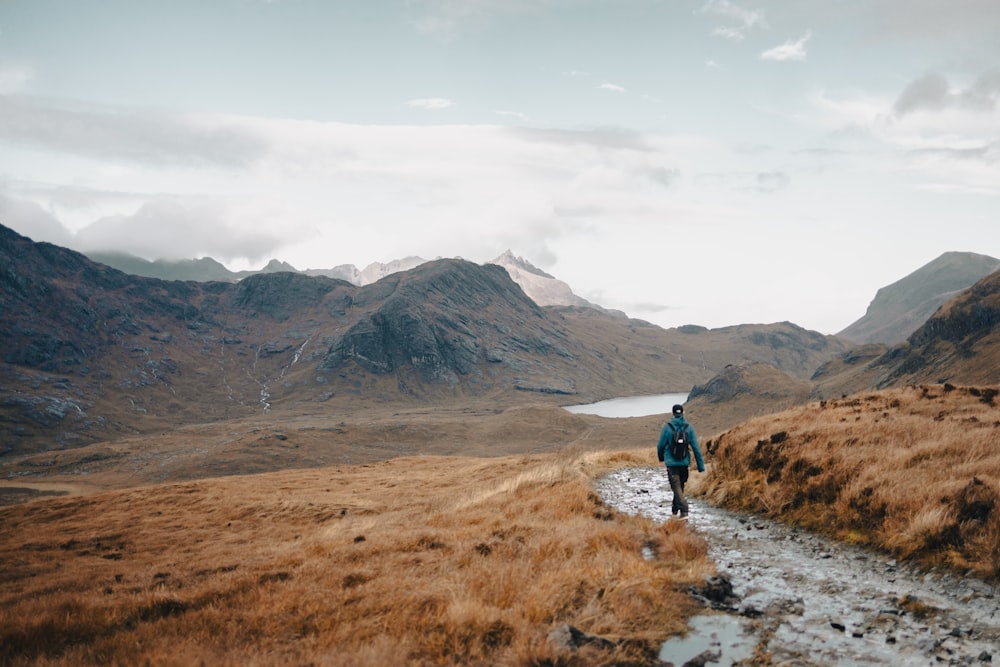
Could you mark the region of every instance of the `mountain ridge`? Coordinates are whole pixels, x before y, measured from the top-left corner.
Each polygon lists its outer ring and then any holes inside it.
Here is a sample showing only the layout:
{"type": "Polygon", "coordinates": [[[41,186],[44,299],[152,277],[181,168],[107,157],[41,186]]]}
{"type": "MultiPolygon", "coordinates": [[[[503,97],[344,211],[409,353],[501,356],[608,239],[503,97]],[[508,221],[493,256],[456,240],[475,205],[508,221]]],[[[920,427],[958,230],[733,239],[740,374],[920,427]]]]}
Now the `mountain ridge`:
{"type": "Polygon", "coordinates": [[[922,325],[940,306],[978,281],[1000,268],[1000,260],[989,256],[968,252],[948,251],[899,280],[878,290],[864,316],[836,334],[860,344],[879,344],[894,345],[902,342],[922,325]]]}
{"type": "MultiPolygon", "coordinates": [[[[191,260],[146,260],[129,254],[106,252],[85,253],[92,260],[133,275],[162,279],[204,282],[209,281],[237,282],[250,276],[262,273],[291,272],[312,276],[345,280],[357,286],[369,285],[394,273],[410,270],[428,261],[418,256],[410,256],[388,262],[373,262],[361,269],[351,263],[327,269],[298,269],[286,262],[272,259],[259,270],[231,271],[218,261],[208,257],[191,260]]],[[[542,306],[552,305],[596,308],[610,313],[623,314],[592,303],[575,294],[568,284],[543,271],[508,249],[496,258],[486,263],[502,266],[532,299],[542,306]]]]}
{"type": "Polygon", "coordinates": [[[365,405],[442,405],[460,400],[498,408],[524,402],[588,401],[617,396],[685,391],[735,361],[766,361],[801,378],[847,348],[840,340],[785,323],[719,329],[668,329],[585,307],[539,307],[500,265],[480,265],[460,259],[430,261],[360,288],[342,279],[285,272],[256,274],[237,283],[158,280],[125,274],[66,249],[34,242],[2,227],[0,237],[0,345],[4,351],[0,372],[0,451],[30,451],[40,447],[70,448],[110,439],[193,424],[276,415],[335,413],[365,405]]]}

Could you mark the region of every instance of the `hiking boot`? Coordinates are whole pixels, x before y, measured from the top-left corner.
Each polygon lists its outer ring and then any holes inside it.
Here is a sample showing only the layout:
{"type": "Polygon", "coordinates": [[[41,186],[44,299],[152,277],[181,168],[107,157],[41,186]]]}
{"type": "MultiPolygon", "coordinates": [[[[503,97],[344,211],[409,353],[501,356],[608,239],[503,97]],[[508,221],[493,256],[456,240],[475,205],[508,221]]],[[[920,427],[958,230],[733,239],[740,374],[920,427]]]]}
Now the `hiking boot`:
{"type": "Polygon", "coordinates": [[[688,512],[686,511],[681,511],[680,513],[680,517],[683,518],[687,518],[688,516],[688,512]]]}
{"type": "Polygon", "coordinates": [[[678,508],[674,507],[671,510],[671,514],[673,515],[677,515],[679,511],[678,508]]]}

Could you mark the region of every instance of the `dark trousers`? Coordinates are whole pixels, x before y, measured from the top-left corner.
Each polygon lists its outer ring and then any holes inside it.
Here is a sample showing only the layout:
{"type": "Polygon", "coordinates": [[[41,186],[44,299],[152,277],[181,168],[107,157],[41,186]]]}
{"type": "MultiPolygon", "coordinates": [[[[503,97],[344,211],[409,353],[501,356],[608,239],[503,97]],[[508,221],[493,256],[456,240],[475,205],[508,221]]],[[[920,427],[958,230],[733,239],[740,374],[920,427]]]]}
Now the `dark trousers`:
{"type": "Polygon", "coordinates": [[[689,508],[688,503],[684,494],[684,488],[689,476],[689,468],[686,466],[668,466],[667,469],[669,482],[673,496],[672,509],[673,514],[680,513],[681,516],[687,516],[689,508]]]}

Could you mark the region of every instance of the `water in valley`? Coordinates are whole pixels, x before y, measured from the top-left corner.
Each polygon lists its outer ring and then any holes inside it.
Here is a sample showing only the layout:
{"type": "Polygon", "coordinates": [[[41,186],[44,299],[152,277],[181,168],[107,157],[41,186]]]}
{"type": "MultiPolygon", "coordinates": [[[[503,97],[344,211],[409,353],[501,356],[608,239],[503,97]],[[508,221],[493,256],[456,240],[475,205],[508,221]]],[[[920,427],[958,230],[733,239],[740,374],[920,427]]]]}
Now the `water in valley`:
{"type": "Polygon", "coordinates": [[[620,418],[635,417],[659,414],[670,415],[673,404],[684,404],[688,398],[688,393],[669,393],[671,394],[649,395],[615,398],[589,404],[563,406],[567,411],[580,414],[589,414],[612,418],[620,418]]]}

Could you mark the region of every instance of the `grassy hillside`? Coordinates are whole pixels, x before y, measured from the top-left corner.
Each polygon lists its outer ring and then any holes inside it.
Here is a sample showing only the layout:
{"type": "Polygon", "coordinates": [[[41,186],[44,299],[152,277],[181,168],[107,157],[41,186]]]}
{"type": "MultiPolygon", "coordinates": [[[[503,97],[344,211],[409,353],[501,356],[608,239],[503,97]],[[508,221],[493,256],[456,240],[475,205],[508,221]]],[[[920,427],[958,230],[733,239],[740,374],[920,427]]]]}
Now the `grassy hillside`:
{"type": "Polygon", "coordinates": [[[427,457],[399,458],[374,464],[177,483],[30,503],[0,510],[0,562],[0,665],[285,665],[648,665],[666,636],[683,630],[692,602],[684,590],[712,572],[703,540],[688,532],[683,522],[656,525],[646,519],[614,514],[593,493],[589,479],[612,466],[645,464],[648,458],[624,454],[567,453],[487,459],[427,457]],[[565,624],[605,639],[573,649],[550,640],[550,634],[565,624]]]}
{"type": "Polygon", "coordinates": [[[822,401],[746,422],[722,434],[707,446],[714,452],[711,473],[695,487],[710,500],[728,507],[766,514],[837,538],[868,545],[930,565],[943,565],[996,580],[1000,577],[1000,417],[997,388],[955,387],[947,384],[918,386],[855,395],[838,400],[822,401]]]}

